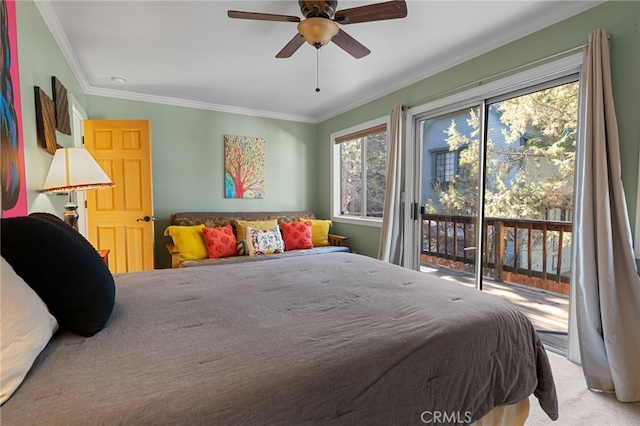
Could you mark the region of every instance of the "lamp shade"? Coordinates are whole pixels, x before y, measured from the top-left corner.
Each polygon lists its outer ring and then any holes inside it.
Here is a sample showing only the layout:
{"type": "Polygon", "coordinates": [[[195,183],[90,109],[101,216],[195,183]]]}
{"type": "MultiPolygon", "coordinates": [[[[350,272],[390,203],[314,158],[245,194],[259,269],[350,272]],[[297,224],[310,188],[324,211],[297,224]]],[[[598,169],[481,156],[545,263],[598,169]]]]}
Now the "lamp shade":
{"type": "Polygon", "coordinates": [[[85,148],[61,148],[56,151],[47,176],[42,192],[47,193],[77,191],[110,187],[116,186],[85,148]]]}

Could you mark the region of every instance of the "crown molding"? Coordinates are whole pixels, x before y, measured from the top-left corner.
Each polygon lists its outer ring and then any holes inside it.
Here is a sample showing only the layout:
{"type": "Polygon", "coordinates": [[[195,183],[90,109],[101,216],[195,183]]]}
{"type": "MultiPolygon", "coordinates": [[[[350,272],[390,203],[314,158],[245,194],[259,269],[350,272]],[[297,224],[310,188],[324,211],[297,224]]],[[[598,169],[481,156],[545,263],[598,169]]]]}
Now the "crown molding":
{"type": "Polygon", "coordinates": [[[290,121],[317,124],[318,120],[314,117],[302,116],[223,105],[152,95],[130,92],[112,89],[104,89],[91,86],[85,76],[62,28],[52,5],[52,0],[38,0],[34,2],[44,21],[60,48],[62,53],[85,94],[129,100],[140,101],[174,106],[229,113],[290,121]]]}
{"type": "Polygon", "coordinates": [[[50,0],[38,0],[34,2],[85,94],[198,109],[299,122],[317,124],[361,106],[488,52],[606,2],[606,0],[564,1],[555,3],[552,8],[522,21],[514,23],[503,31],[490,39],[453,55],[449,55],[404,78],[398,79],[395,83],[360,100],[316,117],[301,116],[202,102],[94,87],[89,84],[69,43],[58,20],[50,0]]]}
{"type": "Polygon", "coordinates": [[[484,42],[480,42],[469,48],[447,56],[428,65],[418,71],[398,80],[392,86],[386,86],[383,90],[376,92],[365,98],[336,110],[318,116],[317,121],[322,122],[378,99],[408,86],[496,49],[531,34],[606,2],[607,0],[567,1],[558,2],[550,9],[533,16],[528,17],[526,21],[515,22],[493,37],[484,42]]]}
{"type": "Polygon", "coordinates": [[[85,94],[90,87],[90,86],[68,41],[64,33],[50,0],[42,0],[40,1],[33,1],[35,5],[61,50],[63,55],[85,94]]]}
{"type": "Polygon", "coordinates": [[[316,124],[319,123],[315,117],[300,116],[268,111],[258,110],[232,106],[180,99],[118,90],[91,87],[84,93],[91,95],[136,101],[147,102],[158,104],[181,107],[244,115],[258,117],[316,124]]]}

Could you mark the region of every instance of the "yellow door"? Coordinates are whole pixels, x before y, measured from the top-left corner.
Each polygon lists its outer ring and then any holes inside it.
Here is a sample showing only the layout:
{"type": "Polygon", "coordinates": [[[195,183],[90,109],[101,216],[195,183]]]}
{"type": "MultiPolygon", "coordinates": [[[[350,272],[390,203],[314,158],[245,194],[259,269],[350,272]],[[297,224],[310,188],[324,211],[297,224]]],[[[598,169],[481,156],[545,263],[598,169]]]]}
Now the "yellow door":
{"type": "Polygon", "coordinates": [[[115,183],[115,188],[86,191],[88,240],[99,250],[110,250],[108,259],[109,269],[115,273],[131,272],[154,269],[154,232],[151,173],[151,151],[150,124],[148,120],[84,120],[84,143],[86,148],[115,183]]]}

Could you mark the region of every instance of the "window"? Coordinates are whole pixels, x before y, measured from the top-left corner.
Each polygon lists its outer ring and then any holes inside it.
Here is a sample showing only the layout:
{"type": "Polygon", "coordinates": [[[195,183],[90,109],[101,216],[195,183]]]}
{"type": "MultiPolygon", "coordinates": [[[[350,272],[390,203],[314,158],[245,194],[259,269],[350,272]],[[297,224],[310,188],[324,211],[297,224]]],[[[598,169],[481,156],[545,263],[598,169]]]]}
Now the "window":
{"type": "Polygon", "coordinates": [[[435,153],[435,169],[434,184],[439,186],[444,189],[448,188],[449,184],[455,180],[457,173],[458,160],[457,151],[442,151],[435,153]]]}
{"type": "Polygon", "coordinates": [[[332,177],[333,181],[332,190],[332,219],[339,222],[368,223],[375,225],[380,223],[382,217],[386,187],[387,153],[387,116],[331,135],[333,163],[332,177]]]}

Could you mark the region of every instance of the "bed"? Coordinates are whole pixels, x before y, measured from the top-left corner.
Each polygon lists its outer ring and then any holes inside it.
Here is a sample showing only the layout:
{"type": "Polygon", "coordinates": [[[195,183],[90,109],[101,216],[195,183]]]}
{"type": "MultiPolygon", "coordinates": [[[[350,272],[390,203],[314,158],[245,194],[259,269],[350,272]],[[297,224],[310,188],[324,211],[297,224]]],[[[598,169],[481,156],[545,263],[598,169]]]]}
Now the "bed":
{"type": "Polygon", "coordinates": [[[159,270],[115,275],[116,304],[105,328],[91,337],[82,337],[63,330],[54,335],[15,394],[0,409],[2,425],[64,425],[289,424],[464,424],[474,422],[501,407],[526,402],[532,393],[552,420],[558,418],[557,402],[551,370],[542,344],[530,322],[510,304],[491,296],[424,274],[351,253],[332,253],[242,264],[159,270]]]}

